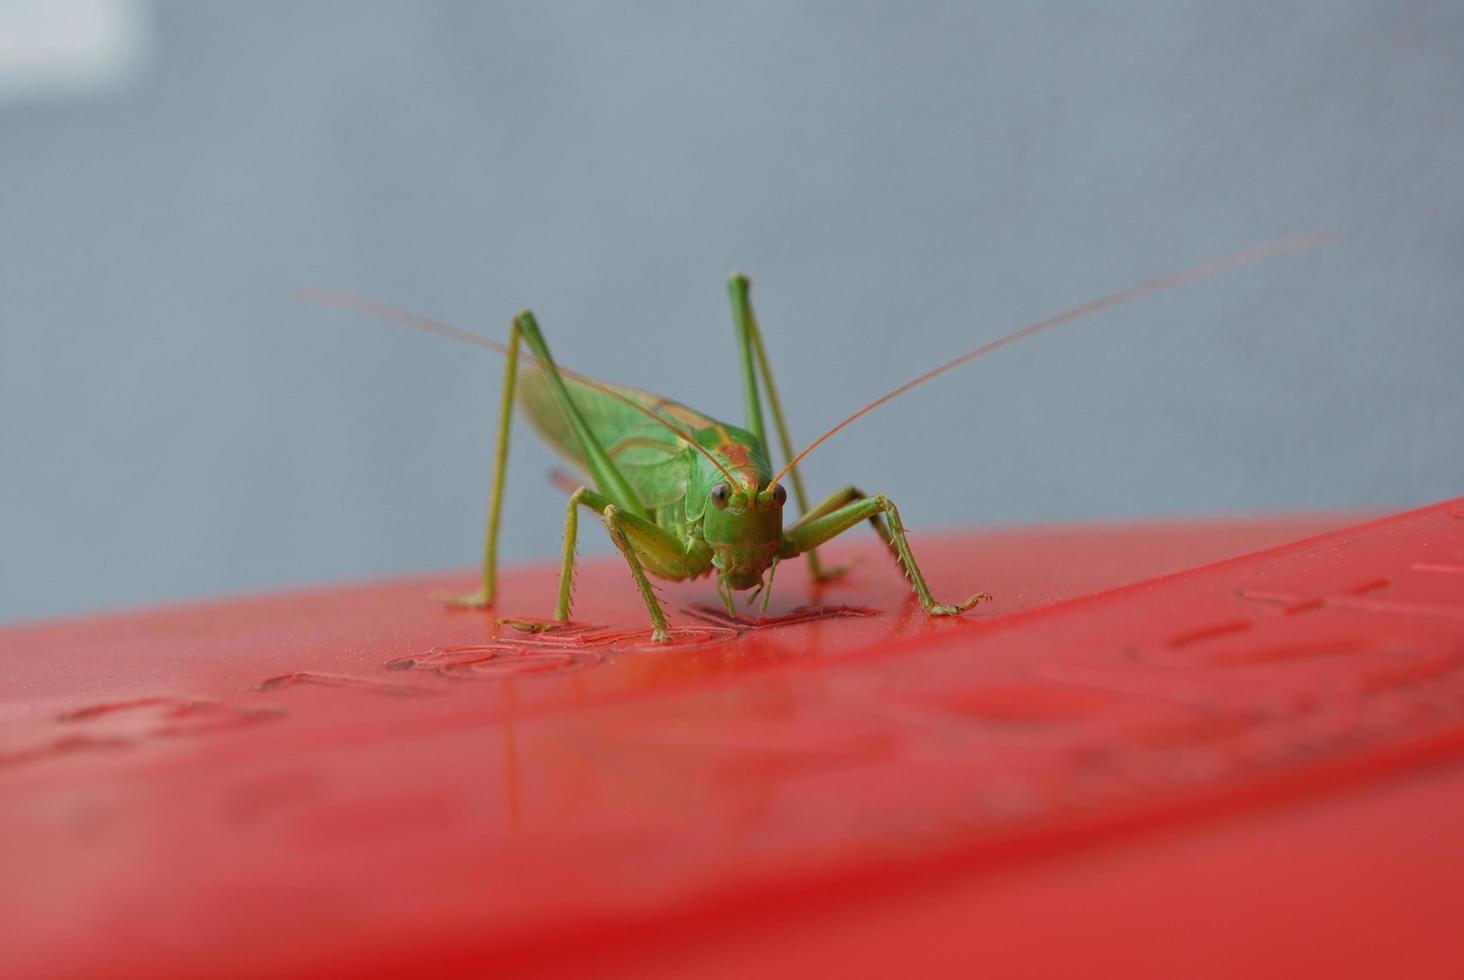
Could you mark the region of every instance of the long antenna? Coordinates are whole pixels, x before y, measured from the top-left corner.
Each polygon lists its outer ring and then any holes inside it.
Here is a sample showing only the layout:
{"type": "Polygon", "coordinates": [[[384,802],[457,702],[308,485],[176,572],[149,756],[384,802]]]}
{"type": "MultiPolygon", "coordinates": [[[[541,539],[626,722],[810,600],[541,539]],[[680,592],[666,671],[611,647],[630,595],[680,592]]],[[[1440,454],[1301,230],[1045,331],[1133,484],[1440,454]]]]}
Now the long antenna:
{"type": "MultiPolygon", "coordinates": [[[[383,303],[344,291],[302,286],[292,292],[301,301],[356,311],[376,318],[492,351],[507,356],[508,346],[478,334],[383,303]]],[[[559,373],[597,390],[624,404],[669,430],[709,460],[734,484],[736,480],[717,459],[688,433],[628,396],[593,378],[560,366],[555,362],[559,373]]]]}
{"type": "Polygon", "coordinates": [[[902,394],[948,371],[1017,341],[1066,323],[1148,295],[1240,266],[1278,255],[1306,250],[1335,242],[1337,235],[1331,232],[1314,232],[1287,237],[1212,261],[1208,263],[1148,281],[1108,295],[1034,323],[945,362],[869,403],[830,428],[790,460],[773,478],[772,484],[779,483],[789,471],[833,435],[860,418],[902,394]]]}

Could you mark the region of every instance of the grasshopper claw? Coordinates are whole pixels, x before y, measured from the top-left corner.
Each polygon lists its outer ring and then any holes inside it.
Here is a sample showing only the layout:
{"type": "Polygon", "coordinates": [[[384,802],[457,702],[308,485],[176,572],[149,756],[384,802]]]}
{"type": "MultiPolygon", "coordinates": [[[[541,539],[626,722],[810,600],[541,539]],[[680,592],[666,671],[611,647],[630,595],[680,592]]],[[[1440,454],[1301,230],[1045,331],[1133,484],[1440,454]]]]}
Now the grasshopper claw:
{"type": "Polygon", "coordinates": [[[927,611],[931,616],[949,616],[962,614],[970,610],[983,601],[990,601],[994,598],[990,593],[982,592],[974,595],[958,605],[935,604],[927,611]]]}
{"type": "Polygon", "coordinates": [[[496,621],[496,625],[505,626],[524,632],[535,633],[550,632],[564,628],[570,624],[566,621],[552,620],[541,620],[518,618],[501,618],[496,621]]]}

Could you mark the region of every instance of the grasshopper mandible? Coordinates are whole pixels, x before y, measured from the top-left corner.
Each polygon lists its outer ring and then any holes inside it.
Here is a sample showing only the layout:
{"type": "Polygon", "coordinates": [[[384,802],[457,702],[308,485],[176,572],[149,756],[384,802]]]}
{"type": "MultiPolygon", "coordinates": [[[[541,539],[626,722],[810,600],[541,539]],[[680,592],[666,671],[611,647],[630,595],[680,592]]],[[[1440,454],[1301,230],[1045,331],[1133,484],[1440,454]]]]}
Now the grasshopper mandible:
{"type": "Polygon", "coordinates": [[[867,520],[902,568],[925,612],[932,616],[959,615],[992,597],[983,591],[953,605],[936,601],[909,545],[898,509],[888,497],[847,486],[810,509],[798,467],[810,452],[846,426],[895,397],[958,366],[1021,339],[1112,306],[1267,257],[1324,244],[1331,235],[1311,234],[1283,239],[1119,291],[1032,324],[943,363],[859,409],[795,454],[744,275],[733,273],[728,282],[745,398],[745,426],[737,427],[650,392],[602,382],[556,364],[533,314],[524,310],[513,319],[507,344],[349,294],[323,290],[301,290],[302,298],[361,311],[377,317],[500,352],[506,360],[480,590],[454,601],[464,606],[491,607],[496,597],[498,533],[515,395],[537,432],[593,483],[572,489],[566,514],[562,569],[554,623],[504,620],[528,628],[546,629],[570,621],[572,580],[580,507],[596,512],[627,564],[650,617],[653,641],[669,640],[669,622],[647,575],[676,581],[697,579],[715,572],[717,592],[729,614],[735,616],[732,592],[751,589],[765,612],[775,570],[780,561],[806,555],[814,581],[828,581],[844,571],[821,566],[816,548],[867,520]],[[775,472],[771,465],[763,408],[764,391],[786,464],[775,472]],[[785,527],[786,477],[790,480],[801,516],[785,527]],[[533,359],[520,371],[521,344],[528,346],[533,359]]]}

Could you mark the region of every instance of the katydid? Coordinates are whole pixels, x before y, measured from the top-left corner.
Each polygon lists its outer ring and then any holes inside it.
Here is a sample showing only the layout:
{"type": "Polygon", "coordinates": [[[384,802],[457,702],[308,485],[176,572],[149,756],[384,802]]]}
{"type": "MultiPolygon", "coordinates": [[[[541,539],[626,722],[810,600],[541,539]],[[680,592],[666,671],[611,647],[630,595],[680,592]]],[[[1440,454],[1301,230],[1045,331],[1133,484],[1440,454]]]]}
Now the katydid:
{"type": "Polygon", "coordinates": [[[507,344],[346,293],[303,289],[301,297],[350,309],[501,352],[506,359],[480,589],[456,602],[471,607],[492,607],[496,596],[498,532],[515,396],[539,434],[591,481],[570,493],[566,515],[561,576],[553,623],[504,620],[528,628],[550,628],[570,621],[572,578],[581,507],[595,511],[627,564],[651,620],[653,641],[670,639],[665,611],[647,576],[679,581],[716,574],[716,590],[729,615],[734,615],[733,591],[756,589],[765,612],[777,563],[805,555],[814,581],[828,581],[843,570],[822,567],[816,548],[867,520],[909,580],[924,611],[931,616],[960,615],[992,597],[983,591],[952,605],[936,601],[911,550],[898,509],[888,497],[847,486],[810,509],[798,466],[814,448],[871,410],[942,373],[1013,342],[1109,307],[1259,259],[1316,246],[1331,239],[1324,234],[1287,238],[1119,291],[1030,325],[941,364],[856,411],[795,454],[744,275],[733,274],[728,283],[745,399],[745,425],[737,427],[650,392],[595,380],[557,364],[532,313],[523,310],[513,319],[507,344]],[[764,411],[764,393],[786,464],[772,470],[764,411]],[[785,476],[791,484],[801,516],[784,526],[785,476]],[[521,343],[533,354],[521,371],[521,343]]]}

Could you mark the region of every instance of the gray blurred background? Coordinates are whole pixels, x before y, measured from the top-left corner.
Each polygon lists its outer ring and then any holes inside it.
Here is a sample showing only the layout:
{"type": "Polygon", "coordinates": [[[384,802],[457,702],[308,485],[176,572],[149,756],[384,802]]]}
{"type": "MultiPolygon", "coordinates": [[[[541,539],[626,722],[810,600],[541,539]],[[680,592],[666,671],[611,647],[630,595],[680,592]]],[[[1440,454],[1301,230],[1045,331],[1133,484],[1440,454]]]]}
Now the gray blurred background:
{"type": "MultiPolygon", "coordinates": [[[[515,309],[531,305],[565,364],[658,390],[738,422],[742,405],[723,276],[745,268],[799,441],[932,364],[1036,319],[1115,289],[1292,232],[1332,227],[1340,245],[1243,269],[1071,325],[971,365],[879,411],[813,455],[808,472],[820,493],[851,481],[891,494],[915,527],[1419,504],[1463,492],[1464,240],[1464,4],[1440,3],[846,3],[639,4],[0,2],[0,619],[467,565],[478,558],[501,366],[494,356],[290,298],[296,284],[346,288],[501,338],[515,309]]],[[[559,549],[563,498],[545,479],[551,456],[520,426],[509,477],[505,555],[550,559],[559,549]]],[[[602,535],[588,534],[584,552],[609,551],[602,535]]]]}

